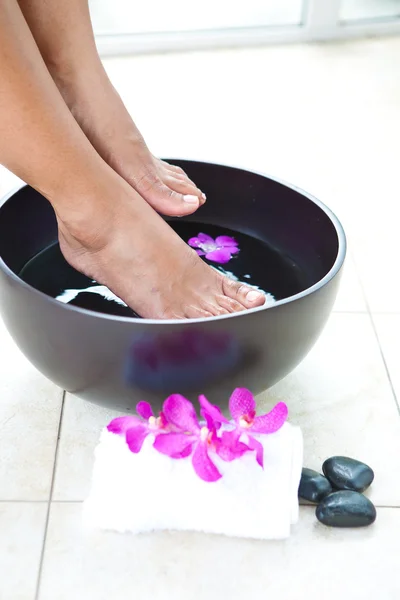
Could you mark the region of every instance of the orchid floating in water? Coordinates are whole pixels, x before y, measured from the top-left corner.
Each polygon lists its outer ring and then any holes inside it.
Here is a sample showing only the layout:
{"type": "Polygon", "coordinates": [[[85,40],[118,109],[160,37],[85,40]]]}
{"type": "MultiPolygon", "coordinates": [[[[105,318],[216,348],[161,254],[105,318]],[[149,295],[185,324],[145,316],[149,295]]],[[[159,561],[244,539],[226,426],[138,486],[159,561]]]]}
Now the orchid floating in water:
{"type": "Polygon", "coordinates": [[[208,260],[222,264],[224,264],[230,261],[233,255],[238,253],[239,249],[237,241],[232,237],[223,235],[215,238],[215,239],[208,235],[200,232],[197,237],[190,238],[188,242],[189,245],[194,248],[199,256],[204,256],[208,260]]]}
{"type": "Polygon", "coordinates": [[[192,403],[180,394],[173,394],[165,400],[161,414],[156,418],[149,403],[139,402],[136,409],[139,416],[117,417],[106,427],[110,432],[124,436],[129,449],[134,453],[139,453],[145,440],[148,435],[154,436],[153,446],[157,451],[174,459],[190,458],[195,472],[203,481],[212,482],[219,480],[222,476],[209,454],[214,454],[223,460],[228,462],[238,459],[246,453],[255,451],[257,461],[263,468],[263,445],[252,434],[270,434],[279,430],[286,421],[288,413],[287,406],[280,401],[268,414],[256,416],[256,403],[250,391],[244,388],[237,388],[231,396],[229,403],[232,420],[228,420],[217,406],[211,404],[204,395],[199,397],[201,412],[204,421],[199,421],[192,403]]]}

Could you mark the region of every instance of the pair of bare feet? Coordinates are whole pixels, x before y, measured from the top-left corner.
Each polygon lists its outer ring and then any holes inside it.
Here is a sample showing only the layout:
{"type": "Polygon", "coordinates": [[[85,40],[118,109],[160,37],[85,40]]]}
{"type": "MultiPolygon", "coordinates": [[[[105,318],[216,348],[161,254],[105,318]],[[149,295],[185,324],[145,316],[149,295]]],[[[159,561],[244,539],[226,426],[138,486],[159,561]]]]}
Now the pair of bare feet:
{"type": "Polygon", "coordinates": [[[74,267],[107,286],[144,318],[198,318],[215,316],[257,307],[264,303],[264,296],[245,285],[232,281],[218,273],[203,262],[192,249],[183,242],[155,211],[168,216],[181,216],[193,213],[205,202],[206,197],[179,167],[170,165],[152,155],[104,71],[100,68],[96,82],[91,79],[90,85],[79,84],[60,74],[54,77],[65,101],[86,135],[103,159],[120,176],[119,181],[113,178],[109,192],[113,199],[101,205],[96,203],[90,215],[77,225],[60,220],[60,245],[65,257],[74,267]]]}
{"type": "Polygon", "coordinates": [[[257,307],[264,303],[264,295],[245,285],[229,280],[206,264],[171,228],[160,215],[181,216],[195,212],[206,200],[204,195],[181,169],[167,164],[152,155],[108,78],[96,50],[87,0],[5,0],[0,2],[0,64],[1,82],[0,105],[0,162],[42,193],[53,205],[58,220],[60,245],[66,259],[75,268],[109,288],[143,317],[159,319],[211,317],[257,307]]]}

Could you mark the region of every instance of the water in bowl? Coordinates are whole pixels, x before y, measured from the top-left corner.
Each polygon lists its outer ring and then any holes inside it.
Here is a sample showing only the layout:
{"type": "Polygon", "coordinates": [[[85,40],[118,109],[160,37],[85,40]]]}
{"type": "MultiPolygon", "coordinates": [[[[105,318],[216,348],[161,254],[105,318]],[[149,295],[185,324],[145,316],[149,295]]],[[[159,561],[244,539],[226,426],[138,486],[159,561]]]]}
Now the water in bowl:
{"type": "MultiPolygon", "coordinates": [[[[294,295],[309,287],[310,283],[306,274],[290,257],[283,254],[266,243],[248,235],[217,226],[192,222],[174,221],[171,226],[185,242],[203,232],[215,239],[219,236],[231,236],[238,242],[239,252],[233,255],[229,262],[222,265],[202,257],[210,265],[229,277],[245,283],[263,291],[267,294],[267,302],[271,303],[294,295]]],[[[135,317],[139,316],[108,289],[73,269],[65,260],[57,242],[39,253],[26,264],[19,275],[27,283],[44,293],[65,303],[94,311],[118,316],[135,317]]]]}

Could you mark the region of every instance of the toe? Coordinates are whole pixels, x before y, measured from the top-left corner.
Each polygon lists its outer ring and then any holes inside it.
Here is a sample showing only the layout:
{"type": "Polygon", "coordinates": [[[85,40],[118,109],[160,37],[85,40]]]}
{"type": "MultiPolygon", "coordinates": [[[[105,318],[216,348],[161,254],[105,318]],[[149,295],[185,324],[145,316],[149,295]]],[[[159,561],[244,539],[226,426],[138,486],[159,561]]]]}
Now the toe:
{"type": "Polygon", "coordinates": [[[212,312],[196,306],[187,306],[185,310],[185,314],[186,318],[194,319],[199,318],[209,318],[215,316],[212,312]]]}
{"type": "Polygon", "coordinates": [[[201,200],[202,196],[201,192],[195,185],[185,178],[178,178],[178,176],[173,175],[169,174],[163,178],[163,183],[172,190],[176,192],[180,193],[184,195],[195,195],[201,200]]]}
{"type": "Polygon", "coordinates": [[[181,167],[174,165],[162,160],[159,161],[163,164],[164,168],[165,167],[169,170],[176,173],[180,174],[186,177],[188,177],[186,173],[181,167]]]}
{"type": "Polygon", "coordinates": [[[198,197],[200,205],[204,204],[206,198],[204,194],[199,189],[195,184],[185,177],[170,173],[165,175],[162,179],[164,184],[173,191],[174,191],[183,195],[193,195],[198,197]]]}
{"type": "Polygon", "coordinates": [[[136,186],[137,190],[148,203],[158,212],[163,215],[177,217],[188,215],[193,213],[201,206],[201,202],[197,194],[191,193],[179,193],[163,183],[159,178],[150,185],[144,185],[136,186]]]}
{"type": "Polygon", "coordinates": [[[243,306],[248,309],[258,307],[263,305],[265,301],[265,295],[261,292],[259,292],[253,288],[239,282],[234,281],[225,277],[223,280],[223,291],[225,295],[241,304],[243,306]]]}
{"type": "Polygon", "coordinates": [[[231,313],[238,312],[245,310],[246,308],[245,306],[236,300],[228,296],[224,295],[220,295],[217,299],[219,305],[227,311],[227,313],[231,313]]]}
{"type": "Polygon", "coordinates": [[[201,205],[201,203],[198,196],[194,194],[183,194],[172,190],[167,186],[164,185],[161,190],[163,197],[160,201],[160,211],[164,214],[170,216],[185,216],[194,213],[201,205]]]}
{"type": "Polygon", "coordinates": [[[161,161],[163,167],[162,172],[159,173],[160,177],[164,183],[174,191],[184,194],[193,194],[198,196],[201,204],[203,204],[206,200],[206,196],[187,175],[181,168],[161,161]]]}
{"type": "Polygon", "coordinates": [[[201,193],[201,192],[194,182],[194,181],[189,178],[186,174],[182,172],[182,173],[177,172],[166,169],[165,171],[165,175],[167,176],[171,176],[182,181],[187,182],[187,183],[192,185],[193,186],[201,193]]]}

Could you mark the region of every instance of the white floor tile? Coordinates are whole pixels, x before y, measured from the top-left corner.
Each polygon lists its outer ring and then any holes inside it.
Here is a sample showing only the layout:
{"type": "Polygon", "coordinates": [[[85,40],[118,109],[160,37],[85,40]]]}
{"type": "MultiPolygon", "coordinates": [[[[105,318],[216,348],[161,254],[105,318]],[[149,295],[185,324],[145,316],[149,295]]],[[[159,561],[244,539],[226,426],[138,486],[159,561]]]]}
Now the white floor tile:
{"type": "Polygon", "coordinates": [[[343,273],[337,298],[333,308],[333,312],[366,312],[367,309],[363,292],[353,258],[349,250],[344,266],[343,273]]]}
{"type": "Polygon", "coordinates": [[[0,500],[47,500],[49,496],[61,407],[62,391],[38,372],[19,351],[0,320],[0,492],[0,500]]]}
{"type": "Polygon", "coordinates": [[[385,313],[400,312],[400,280],[398,276],[399,254],[398,237],[398,232],[392,231],[388,228],[376,237],[375,243],[369,242],[355,242],[355,258],[356,264],[370,309],[374,313],[385,313]]]}
{"type": "Polygon", "coordinates": [[[0,600],[34,600],[43,541],[47,509],[47,503],[14,503],[0,502],[0,600]]]}
{"type": "Polygon", "coordinates": [[[342,455],[356,458],[369,464],[375,470],[375,480],[367,494],[378,505],[400,506],[400,481],[397,476],[400,451],[400,418],[386,374],[377,341],[368,315],[358,314],[334,314],[319,341],[307,358],[293,373],[259,398],[259,410],[270,407],[277,401],[287,401],[289,408],[289,420],[301,426],[304,438],[304,466],[319,470],[324,460],[332,455],[342,455]]]}
{"type": "Polygon", "coordinates": [[[374,315],[374,321],[381,346],[390,375],[392,383],[394,387],[398,403],[400,406],[400,314],[386,315],[374,315]]]}
{"type": "Polygon", "coordinates": [[[116,416],[120,413],[103,408],[84,401],[67,393],[64,407],[63,418],[58,453],[58,457],[53,496],[53,500],[83,500],[89,492],[94,456],[94,449],[97,444],[101,430],[116,416]]]}
{"type": "Polygon", "coordinates": [[[342,530],[326,528],[317,522],[312,508],[304,507],[300,509],[300,519],[290,539],[282,542],[259,542],[187,533],[158,533],[136,537],[111,533],[83,531],[81,524],[81,505],[73,503],[52,505],[39,600],[104,600],[124,598],[128,596],[161,600],[173,598],[191,600],[216,600],[220,598],[263,600],[268,596],[276,600],[299,599],[334,600],[340,596],[346,600],[374,600],[381,597],[387,600],[398,600],[400,593],[400,578],[396,575],[400,550],[400,509],[380,509],[374,526],[363,529],[342,530]]]}

